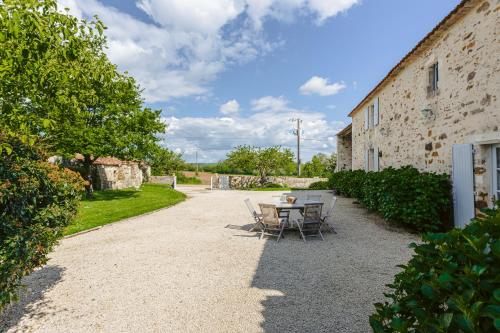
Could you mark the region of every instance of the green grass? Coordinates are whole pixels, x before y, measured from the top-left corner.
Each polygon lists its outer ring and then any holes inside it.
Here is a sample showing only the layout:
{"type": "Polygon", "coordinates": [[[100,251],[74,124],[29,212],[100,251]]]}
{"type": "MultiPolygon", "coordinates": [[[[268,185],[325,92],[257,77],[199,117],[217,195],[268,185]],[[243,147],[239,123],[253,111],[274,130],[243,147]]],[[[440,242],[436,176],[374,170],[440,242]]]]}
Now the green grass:
{"type": "Polygon", "coordinates": [[[184,200],[186,196],[182,193],[174,190],[165,185],[153,184],[143,184],[139,190],[131,189],[118,190],[96,191],[93,199],[82,199],[77,216],[73,223],[66,228],[64,234],[69,235],[130,217],[135,216],[162,208],[171,206],[184,200]]]}

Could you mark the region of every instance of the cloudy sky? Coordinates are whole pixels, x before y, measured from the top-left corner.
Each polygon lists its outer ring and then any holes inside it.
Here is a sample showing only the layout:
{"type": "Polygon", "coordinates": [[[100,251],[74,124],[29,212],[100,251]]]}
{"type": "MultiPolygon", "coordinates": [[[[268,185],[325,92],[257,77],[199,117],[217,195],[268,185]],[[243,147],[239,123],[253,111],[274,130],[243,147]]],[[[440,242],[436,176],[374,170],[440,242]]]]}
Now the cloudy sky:
{"type": "Polygon", "coordinates": [[[335,151],[335,134],[351,121],[346,115],[398,61],[457,4],[459,0],[207,0],[59,0],[73,15],[84,18],[97,15],[105,22],[109,47],[107,52],[112,62],[135,77],[143,89],[143,97],[147,106],[162,110],[163,119],[169,126],[164,145],[183,154],[186,161],[193,161],[196,151],[200,161],[213,162],[221,160],[230,149],[241,144],[260,146],[279,145],[295,149],[292,118],[302,118],[303,161],[319,152],[330,153],[335,151]]]}

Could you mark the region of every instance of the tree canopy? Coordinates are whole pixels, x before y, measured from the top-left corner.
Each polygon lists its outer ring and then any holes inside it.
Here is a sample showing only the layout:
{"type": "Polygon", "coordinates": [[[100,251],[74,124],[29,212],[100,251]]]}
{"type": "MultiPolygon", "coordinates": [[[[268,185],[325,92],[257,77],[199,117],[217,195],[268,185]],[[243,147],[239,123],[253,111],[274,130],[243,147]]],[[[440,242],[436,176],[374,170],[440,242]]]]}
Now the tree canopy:
{"type": "Polygon", "coordinates": [[[160,111],[143,108],[138,85],[132,77],[118,71],[105,55],[106,39],[104,35],[105,25],[97,18],[91,21],[81,20],[58,10],[56,0],[4,0],[0,5],[0,124],[2,131],[19,135],[24,142],[35,136],[41,137],[54,153],[71,156],[78,152],[84,155],[88,173],[93,162],[97,157],[110,155],[126,159],[142,159],[154,150],[158,139],[157,134],[164,132],[165,126],[160,120],[160,111]]]}
{"type": "Polygon", "coordinates": [[[301,175],[305,177],[327,177],[335,170],[336,164],[336,153],[329,156],[322,153],[320,153],[313,156],[311,160],[303,165],[302,171],[301,175]]]}
{"type": "Polygon", "coordinates": [[[289,167],[290,163],[293,163],[293,153],[288,149],[284,149],[279,146],[261,148],[245,145],[236,147],[236,149],[227,154],[227,164],[233,167],[245,170],[253,170],[260,176],[262,184],[266,183],[268,176],[279,173],[289,167]]]}
{"type": "Polygon", "coordinates": [[[154,152],[151,157],[149,161],[152,171],[152,175],[171,175],[179,172],[186,168],[186,163],[182,158],[181,154],[176,153],[166,148],[158,147],[154,152]]]}

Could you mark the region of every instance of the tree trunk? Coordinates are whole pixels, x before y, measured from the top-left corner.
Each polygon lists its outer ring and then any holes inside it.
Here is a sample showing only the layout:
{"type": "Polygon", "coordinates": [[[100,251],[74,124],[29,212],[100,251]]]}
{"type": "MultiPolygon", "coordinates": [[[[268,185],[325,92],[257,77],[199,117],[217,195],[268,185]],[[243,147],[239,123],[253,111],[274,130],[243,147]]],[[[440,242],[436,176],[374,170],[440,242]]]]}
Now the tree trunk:
{"type": "Polygon", "coordinates": [[[89,155],[84,155],[84,178],[87,182],[87,184],[85,187],[86,193],[86,197],[89,199],[93,198],[93,194],[92,173],[92,166],[95,159],[94,159],[89,155]]]}
{"type": "Polygon", "coordinates": [[[267,177],[266,172],[261,170],[260,173],[260,180],[261,186],[264,186],[267,182],[267,177]]]}

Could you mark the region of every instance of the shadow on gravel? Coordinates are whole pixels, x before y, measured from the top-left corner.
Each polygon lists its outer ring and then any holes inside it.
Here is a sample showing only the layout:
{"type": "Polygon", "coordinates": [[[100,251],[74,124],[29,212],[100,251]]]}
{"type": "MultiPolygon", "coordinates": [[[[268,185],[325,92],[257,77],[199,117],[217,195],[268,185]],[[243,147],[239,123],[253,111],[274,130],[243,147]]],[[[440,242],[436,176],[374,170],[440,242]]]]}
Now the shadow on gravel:
{"type": "MultiPolygon", "coordinates": [[[[35,271],[31,274],[23,279],[23,285],[19,292],[19,301],[7,306],[0,314],[0,332],[4,332],[17,326],[23,317],[39,319],[51,314],[53,309],[49,303],[44,298],[45,292],[50,289],[60,281],[63,273],[64,269],[58,266],[52,265],[47,265],[40,269],[35,271]],[[37,309],[43,309],[42,311],[37,309]]],[[[30,331],[29,327],[18,327],[13,331],[20,332],[30,331]]]]}
{"type": "MultiPolygon", "coordinates": [[[[381,293],[387,278],[380,278],[385,274],[384,269],[380,267],[380,262],[386,261],[382,253],[369,253],[370,249],[364,249],[363,241],[359,239],[357,228],[363,228],[363,224],[350,225],[352,220],[361,219],[362,210],[353,209],[351,202],[347,200],[339,200],[335,209],[338,210],[335,224],[338,234],[324,233],[325,241],[309,237],[304,244],[295,232],[289,231],[285,239],[277,243],[275,238],[266,238],[264,248],[252,281],[252,287],[268,291],[268,295],[262,303],[262,314],[264,319],[261,325],[263,332],[369,332],[368,317],[373,310],[373,303],[381,293]]],[[[293,196],[299,194],[292,192],[293,196]]]]}

